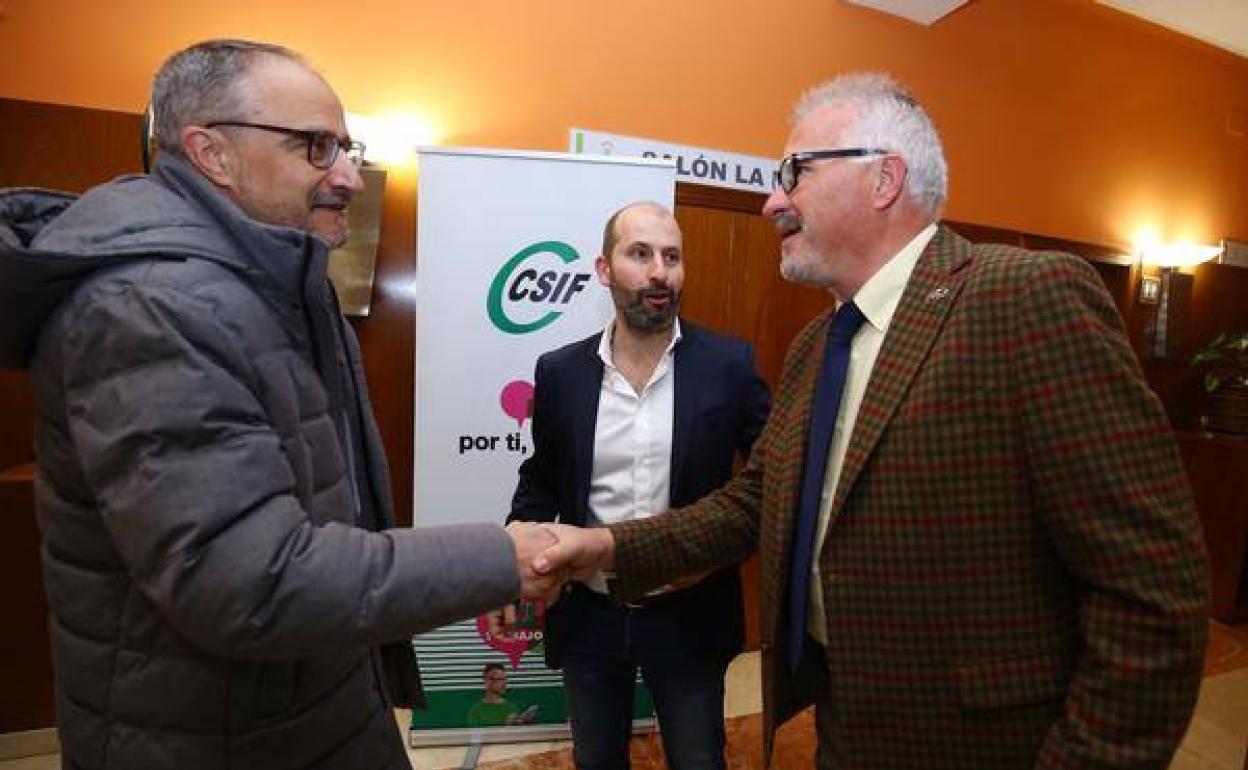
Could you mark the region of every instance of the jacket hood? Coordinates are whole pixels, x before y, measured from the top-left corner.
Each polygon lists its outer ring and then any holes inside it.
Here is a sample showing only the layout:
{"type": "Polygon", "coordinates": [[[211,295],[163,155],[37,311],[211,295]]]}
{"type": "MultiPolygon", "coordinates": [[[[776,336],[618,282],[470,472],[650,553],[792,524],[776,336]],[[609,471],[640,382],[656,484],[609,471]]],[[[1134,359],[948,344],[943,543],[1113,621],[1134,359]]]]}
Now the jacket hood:
{"type": "Polygon", "coordinates": [[[263,293],[285,307],[300,296],[309,248],[322,258],[313,260],[323,271],[328,249],[324,243],[295,229],[264,224],[249,217],[180,158],[163,155],[150,176],[126,176],[94,188],[81,196],[31,188],[0,189],[0,367],[25,367],[44,321],[79,284],[97,270],[135,259],[210,259],[241,273],[263,293]]]}

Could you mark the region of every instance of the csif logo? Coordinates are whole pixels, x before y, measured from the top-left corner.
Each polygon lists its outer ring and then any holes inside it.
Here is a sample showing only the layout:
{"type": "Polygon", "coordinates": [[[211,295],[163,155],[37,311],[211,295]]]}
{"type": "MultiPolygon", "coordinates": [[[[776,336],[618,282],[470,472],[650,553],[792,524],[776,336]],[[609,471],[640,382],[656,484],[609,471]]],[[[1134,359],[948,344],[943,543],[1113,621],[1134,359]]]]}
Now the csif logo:
{"type": "Polygon", "coordinates": [[[498,272],[491,283],[487,299],[487,313],[492,323],[502,332],[517,335],[537,331],[557,320],[563,313],[562,309],[550,309],[550,305],[565,308],[573,297],[583,290],[591,277],[590,273],[577,272],[568,267],[581,257],[571,245],[558,241],[551,240],[534,243],[513,255],[498,272]]]}

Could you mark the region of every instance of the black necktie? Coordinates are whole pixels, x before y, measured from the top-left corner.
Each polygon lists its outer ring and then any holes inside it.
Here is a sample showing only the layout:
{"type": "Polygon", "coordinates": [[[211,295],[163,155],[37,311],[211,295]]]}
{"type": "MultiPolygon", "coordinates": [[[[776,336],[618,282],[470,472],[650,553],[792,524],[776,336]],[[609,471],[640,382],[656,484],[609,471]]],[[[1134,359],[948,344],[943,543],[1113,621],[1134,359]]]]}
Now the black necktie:
{"type": "Polygon", "coordinates": [[[860,310],[851,300],[842,304],[833,317],[828,334],[823,362],[812,403],[809,433],[796,523],[789,580],[788,660],[792,671],[796,671],[803,652],[812,562],[828,453],[848,370],[852,339],[865,319],[860,310]]]}

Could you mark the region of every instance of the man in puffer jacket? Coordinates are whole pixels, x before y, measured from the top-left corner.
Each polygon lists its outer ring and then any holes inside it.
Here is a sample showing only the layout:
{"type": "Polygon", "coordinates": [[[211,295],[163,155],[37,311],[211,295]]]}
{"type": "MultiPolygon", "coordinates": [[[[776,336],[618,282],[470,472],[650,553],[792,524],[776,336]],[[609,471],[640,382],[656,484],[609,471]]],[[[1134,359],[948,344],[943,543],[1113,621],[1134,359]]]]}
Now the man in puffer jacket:
{"type": "Polygon", "coordinates": [[[392,707],[419,701],[419,677],[407,638],[412,634],[484,611],[545,588],[522,569],[551,537],[533,525],[505,530],[492,524],[394,531],[388,477],[354,336],[338,310],[326,274],[328,249],[346,240],[346,206],[362,186],[339,102],[328,84],[293,51],[247,41],[209,41],[178,52],[156,74],[152,97],[161,154],[152,175],[123,178],[74,197],[30,190],[0,191],[0,366],[29,366],[37,405],[37,504],[57,678],[58,721],[65,768],[181,769],[408,768],[392,707]]]}

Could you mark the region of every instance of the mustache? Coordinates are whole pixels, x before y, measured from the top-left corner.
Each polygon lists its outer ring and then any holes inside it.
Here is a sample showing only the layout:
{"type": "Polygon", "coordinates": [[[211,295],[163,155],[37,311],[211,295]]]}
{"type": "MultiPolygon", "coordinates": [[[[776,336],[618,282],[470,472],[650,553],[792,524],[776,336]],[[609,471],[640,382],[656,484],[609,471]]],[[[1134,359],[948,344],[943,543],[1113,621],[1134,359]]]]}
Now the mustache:
{"type": "Polygon", "coordinates": [[[312,207],[324,206],[333,207],[345,207],[350,204],[352,197],[352,193],[333,190],[329,191],[322,191],[314,193],[310,201],[312,207]]]}
{"type": "Polygon", "coordinates": [[[786,211],[779,213],[773,217],[772,221],[774,229],[782,235],[802,230],[802,221],[799,215],[795,212],[786,211]]]}

